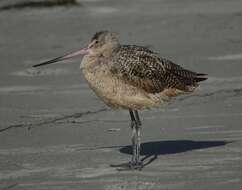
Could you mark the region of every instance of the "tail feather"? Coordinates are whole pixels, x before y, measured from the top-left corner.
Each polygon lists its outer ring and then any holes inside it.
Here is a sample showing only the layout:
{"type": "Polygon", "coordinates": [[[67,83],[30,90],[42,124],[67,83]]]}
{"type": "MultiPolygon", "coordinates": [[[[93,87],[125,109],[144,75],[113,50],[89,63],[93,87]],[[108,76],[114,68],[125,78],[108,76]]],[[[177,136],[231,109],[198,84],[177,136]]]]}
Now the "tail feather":
{"type": "Polygon", "coordinates": [[[207,74],[201,73],[196,73],[196,77],[195,80],[197,83],[208,79],[206,76],[207,76],[207,74]]]}
{"type": "Polygon", "coordinates": [[[176,79],[176,81],[175,86],[173,83],[173,86],[181,90],[186,92],[190,92],[194,90],[198,85],[198,83],[202,81],[207,80],[206,74],[202,74],[198,73],[200,74],[195,74],[192,76],[193,75],[188,76],[190,75],[183,76],[174,74],[173,77],[175,78],[172,80],[176,79]]]}
{"type": "Polygon", "coordinates": [[[196,77],[195,80],[196,82],[200,82],[208,79],[207,77],[202,78],[204,77],[196,77]]]}
{"type": "Polygon", "coordinates": [[[202,73],[198,73],[185,69],[182,67],[171,62],[166,60],[165,65],[169,77],[167,77],[168,85],[169,87],[173,87],[186,92],[188,91],[192,91],[197,87],[199,82],[206,80],[207,80],[207,74],[202,73]]]}
{"type": "Polygon", "coordinates": [[[201,73],[196,73],[197,76],[207,76],[207,74],[201,73]]]}

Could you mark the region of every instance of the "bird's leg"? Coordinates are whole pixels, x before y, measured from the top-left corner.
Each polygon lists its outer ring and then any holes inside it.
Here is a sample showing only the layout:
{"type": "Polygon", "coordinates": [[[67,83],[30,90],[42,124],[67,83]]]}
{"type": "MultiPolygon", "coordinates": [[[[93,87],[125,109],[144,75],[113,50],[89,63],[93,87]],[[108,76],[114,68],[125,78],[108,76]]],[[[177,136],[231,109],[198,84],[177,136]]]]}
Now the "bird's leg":
{"type": "Polygon", "coordinates": [[[133,111],[135,112],[135,118],[139,126],[143,125],[142,124],[137,110],[133,111]]]}
{"type": "Polygon", "coordinates": [[[136,161],[136,154],[137,156],[136,147],[136,122],[134,114],[132,110],[130,108],[129,111],[131,119],[131,123],[132,137],[132,157],[131,164],[134,164],[136,161]]]}
{"type": "Polygon", "coordinates": [[[141,123],[139,115],[137,110],[134,111],[135,114],[136,124],[135,128],[136,127],[137,144],[136,147],[136,164],[137,166],[141,166],[142,168],[142,162],[140,160],[140,153],[141,137],[141,127],[142,123],[141,123]]]}
{"type": "Polygon", "coordinates": [[[132,158],[131,162],[127,163],[120,164],[116,165],[110,165],[113,167],[120,167],[124,168],[119,170],[123,171],[121,170],[132,169],[137,169],[141,170],[143,168],[143,164],[142,163],[139,159],[140,155],[140,130],[141,122],[137,111],[135,109],[134,113],[132,109],[129,109],[129,111],[131,119],[132,138],[132,158]]]}

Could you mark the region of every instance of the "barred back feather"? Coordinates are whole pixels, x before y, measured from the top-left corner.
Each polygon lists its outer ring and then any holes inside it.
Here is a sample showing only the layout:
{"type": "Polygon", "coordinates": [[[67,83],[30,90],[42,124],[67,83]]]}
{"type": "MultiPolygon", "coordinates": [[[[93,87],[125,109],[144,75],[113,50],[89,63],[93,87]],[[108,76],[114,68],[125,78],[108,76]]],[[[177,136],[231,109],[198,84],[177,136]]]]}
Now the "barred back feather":
{"type": "Polygon", "coordinates": [[[197,86],[199,82],[207,79],[205,74],[198,73],[185,69],[178,65],[166,59],[158,57],[158,54],[144,47],[132,45],[120,45],[114,52],[112,58],[113,66],[112,70],[117,72],[119,77],[133,85],[137,87],[141,88],[147,92],[152,93],[157,93],[161,92],[166,89],[173,88],[186,92],[193,90],[197,86]]]}

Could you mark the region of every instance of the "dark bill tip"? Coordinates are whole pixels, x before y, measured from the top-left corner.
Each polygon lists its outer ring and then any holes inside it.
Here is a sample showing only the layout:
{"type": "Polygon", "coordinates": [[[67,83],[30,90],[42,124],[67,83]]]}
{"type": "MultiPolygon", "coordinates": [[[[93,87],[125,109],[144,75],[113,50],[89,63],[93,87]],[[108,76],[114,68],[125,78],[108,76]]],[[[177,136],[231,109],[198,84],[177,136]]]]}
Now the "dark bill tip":
{"type": "Polygon", "coordinates": [[[33,67],[37,67],[41,66],[46,65],[57,62],[62,60],[62,57],[60,57],[44,62],[31,66],[33,67]]]}

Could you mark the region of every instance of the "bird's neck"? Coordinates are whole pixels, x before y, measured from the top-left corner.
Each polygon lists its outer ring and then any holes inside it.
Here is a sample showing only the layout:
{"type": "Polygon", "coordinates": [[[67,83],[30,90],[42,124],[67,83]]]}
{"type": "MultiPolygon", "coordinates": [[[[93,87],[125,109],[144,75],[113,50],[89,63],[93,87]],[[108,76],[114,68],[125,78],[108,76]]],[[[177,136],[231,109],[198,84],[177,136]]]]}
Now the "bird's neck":
{"type": "Polygon", "coordinates": [[[104,49],[102,49],[98,52],[97,56],[102,57],[109,59],[112,55],[120,46],[120,44],[118,43],[111,43],[106,45],[102,48],[104,49]]]}
{"type": "Polygon", "coordinates": [[[106,61],[105,62],[106,58],[104,56],[100,55],[86,55],[85,57],[84,55],[82,62],[80,66],[81,70],[89,72],[93,72],[97,69],[101,67],[106,61]]]}

